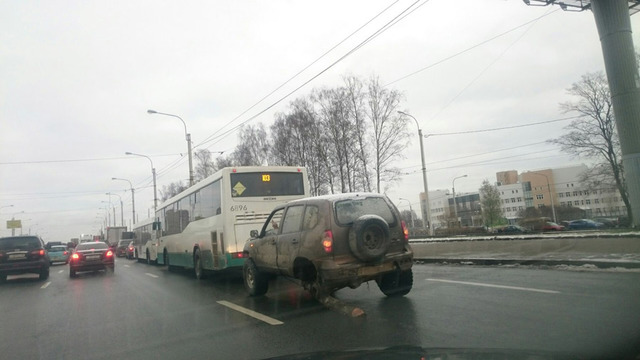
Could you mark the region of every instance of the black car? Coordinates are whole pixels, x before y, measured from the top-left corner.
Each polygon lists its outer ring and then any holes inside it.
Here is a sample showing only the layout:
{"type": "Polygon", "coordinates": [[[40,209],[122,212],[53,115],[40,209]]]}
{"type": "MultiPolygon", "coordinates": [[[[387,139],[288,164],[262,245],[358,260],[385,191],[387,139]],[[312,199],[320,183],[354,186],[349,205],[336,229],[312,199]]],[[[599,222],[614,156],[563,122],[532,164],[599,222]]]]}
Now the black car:
{"type": "Polygon", "coordinates": [[[86,271],[93,271],[104,270],[109,274],[113,274],[115,266],[114,259],[114,253],[105,242],[87,242],[77,245],[69,260],[70,272],[70,277],[75,277],[77,272],[86,271]]]}
{"type": "Polygon", "coordinates": [[[49,271],[50,261],[43,240],[36,236],[14,236],[8,237],[0,238],[0,282],[6,281],[8,275],[13,275],[29,273],[34,273],[38,274],[40,279],[45,281],[49,276],[49,271]]]}
{"type": "Polygon", "coordinates": [[[127,249],[129,245],[133,240],[120,240],[117,244],[115,251],[116,256],[119,257],[123,257],[127,256],[127,249]]]}

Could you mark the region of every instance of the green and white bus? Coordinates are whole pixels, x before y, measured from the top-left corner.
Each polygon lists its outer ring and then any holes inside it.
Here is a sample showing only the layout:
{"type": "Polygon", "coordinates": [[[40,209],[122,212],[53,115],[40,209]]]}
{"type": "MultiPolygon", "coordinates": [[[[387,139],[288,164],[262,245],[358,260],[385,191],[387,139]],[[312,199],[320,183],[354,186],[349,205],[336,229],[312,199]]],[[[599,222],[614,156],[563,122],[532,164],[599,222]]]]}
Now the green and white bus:
{"type": "Polygon", "coordinates": [[[250,237],[250,230],[259,230],[274,207],[292,200],[310,196],[308,180],[306,170],[300,167],[232,167],[222,169],[200,182],[161,204],[158,208],[152,226],[155,230],[151,240],[142,249],[146,262],[154,262],[161,265],[168,265],[170,270],[179,267],[194,269],[195,278],[202,278],[205,272],[236,268],[240,269],[244,262],[242,255],[243,246],[250,237]]]}

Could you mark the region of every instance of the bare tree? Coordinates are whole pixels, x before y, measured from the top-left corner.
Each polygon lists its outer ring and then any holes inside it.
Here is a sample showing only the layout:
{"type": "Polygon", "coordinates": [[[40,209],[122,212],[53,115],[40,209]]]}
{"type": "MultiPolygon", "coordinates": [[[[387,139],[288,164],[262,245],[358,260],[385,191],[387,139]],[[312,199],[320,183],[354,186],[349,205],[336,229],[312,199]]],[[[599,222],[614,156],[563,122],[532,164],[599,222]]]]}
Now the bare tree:
{"type": "Polygon", "coordinates": [[[343,89],[325,89],[315,92],[312,96],[313,101],[319,108],[318,112],[319,116],[322,138],[326,144],[323,150],[326,154],[326,167],[331,170],[330,173],[333,178],[330,183],[332,193],[336,191],[333,184],[337,181],[340,186],[339,192],[350,192],[355,191],[352,180],[353,149],[355,148],[353,132],[353,124],[349,122],[343,89]]]}
{"type": "Polygon", "coordinates": [[[368,102],[367,113],[373,131],[372,140],[374,155],[372,167],[373,165],[376,175],[376,188],[377,192],[382,192],[381,184],[383,180],[388,184],[394,182],[399,178],[400,172],[398,168],[392,165],[398,159],[403,157],[402,152],[408,145],[408,134],[406,129],[407,119],[397,113],[402,95],[397,91],[387,89],[380,85],[378,78],[372,77],[368,82],[367,104],[368,102]]]}
{"type": "Polygon", "coordinates": [[[238,144],[232,155],[234,162],[239,166],[260,166],[268,164],[269,147],[269,143],[264,125],[260,123],[254,126],[249,125],[240,129],[238,144]]]}
{"type": "Polygon", "coordinates": [[[173,182],[168,185],[164,185],[160,191],[161,197],[161,201],[163,202],[185,190],[189,187],[181,181],[177,181],[179,182],[173,182]]]}
{"type": "Polygon", "coordinates": [[[485,225],[489,227],[502,223],[504,217],[501,204],[500,194],[496,186],[490,184],[486,178],[482,183],[481,189],[479,189],[483,220],[485,225]]]}
{"type": "Polygon", "coordinates": [[[272,157],[275,164],[291,166],[303,166],[307,169],[312,195],[319,195],[327,193],[328,172],[326,171],[325,160],[317,118],[312,104],[307,97],[293,101],[290,105],[292,110],[285,114],[278,114],[275,122],[271,127],[272,157]]]}
{"type": "Polygon", "coordinates": [[[573,121],[566,127],[568,133],[550,141],[550,142],[561,146],[562,150],[578,157],[594,158],[598,163],[589,169],[587,174],[584,174],[583,179],[588,180],[592,188],[599,188],[603,186],[615,186],[626,206],[628,219],[632,219],[632,211],[624,178],[620,144],[616,129],[611,96],[606,77],[602,72],[584,74],[580,81],[575,83],[567,90],[569,94],[576,96],[578,100],[559,104],[565,113],[578,113],[581,117],[573,121]]]}
{"type": "Polygon", "coordinates": [[[366,122],[365,111],[366,111],[365,100],[366,94],[363,89],[364,87],[363,81],[354,76],[344,77],[346,102],[349,116],[352,120],[354,125],[354,134],[358,146],[356,156],[358,162],[357,166],[362,174],[362,178],[364,190],[371,192],[371,181],[369,173],[369,148],[367,140],[366,122]]]}
{"type": "Polygon", "coordinates": [[[207,149],[203,149],[195,151],[194,156],[196,160],[195,175],[196,183],[206,178],[214,173],[217,169],[213,161],[211,152],[207,149]]]}

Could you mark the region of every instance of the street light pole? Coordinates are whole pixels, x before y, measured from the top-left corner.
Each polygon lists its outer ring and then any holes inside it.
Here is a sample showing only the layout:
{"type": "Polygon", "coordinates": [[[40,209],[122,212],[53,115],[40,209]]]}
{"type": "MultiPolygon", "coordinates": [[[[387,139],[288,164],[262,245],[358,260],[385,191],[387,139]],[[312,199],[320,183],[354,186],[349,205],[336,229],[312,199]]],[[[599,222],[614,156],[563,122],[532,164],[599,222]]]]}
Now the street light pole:
{"type": "Polygon", "coordinates": [[[410,211],[411,223],[411,228],[412,228],[416,227],[414,225],[413,212],[412,208],[411,203],[408,199],[400,198],[399,199],[399,200],[403,200],[408,202],[409,204],[410,211]]]}
{"type": "MultiPolygon", "coordinates": [[[[118,194],[106,193],[108,195],[113,195],[118,196],[119,200],[120,198],[121,214],[121,226],[124,226],[123,206],[123,204],[122,197],[119,195],[118,194]]],[[[114,226],[116,226],[115,216],[115,212],[114,215],[114,226]]]]}
{"type": "Polygon", "coordinates": [[[455,214],[456,224],[458,224],[457,204],[456,200],[455,191],[455,180],[461,178],[467,177],[466,173],[465,175],[459,176],[454,178],[452,182],[453,196],[454,214],[455,214]]]}
{"type": "Polygon", "coordinates": [[[420,147],[422,167],[423,182],[425,197],[426,206],[425,207],[425,214],[423,214],[423,218],[424,224],[427,228],[429,235],[433,235],[433,229],[431,225],[430,207],[428,190],[427,175],[425,159],[424,150],[423,140],[423,136],[422,131],[418,122],[415,117],[407,113],[400,111],[397,113],[411,117],[415,121],[418,128],[418,133],[420,141],[420,147]]]}
{"type": "Polygon", "coordinates": [[[557,223],[557,219],[555,209],[553,198],[553,196],[551,192],[549,179],[547,175],[540,173],[534,172],[530,172],[530,173],[538,175],[543,176],[546,178],[547,185],[551,203],[552,212],[553,218],[555,223],[557,223]]]}
{"type": "Polygon", "coordinates": [[[153,183],[154,193],[154,213],[156,212],[157,208],[157,194],[156,175],[156,171],[152,161],[150,157],[145,155],[128,152],[124,153],[127,155],[131,155],[143,157],[147,158],[150,162],[152,170],[153,183]]]}
{"type": "Polygon", "coordinates": [[[134,189],[132,184],[129,180],[121,178],[112,177],[112,180],[117,180],[126,181],[129,183],[132,197],[132,219],[134,226],[136,222],[135,215],[135,194],[134,189]]]}
{"type": "Polygon", "coordinates": [[[147,110],[147,114],[156,114],[174,117],[182,121],[184,126],[185,136],[187,143],[188,151],[189,173],[189,185],[192,186],[194,185],[194,177],[192,161],[192,150],[191,135],[187,132],[187,128],[186,123],[182,118],[176,115],[172,114],[164,113],[155,111],[156,110],[151,110],[147,110]]]}

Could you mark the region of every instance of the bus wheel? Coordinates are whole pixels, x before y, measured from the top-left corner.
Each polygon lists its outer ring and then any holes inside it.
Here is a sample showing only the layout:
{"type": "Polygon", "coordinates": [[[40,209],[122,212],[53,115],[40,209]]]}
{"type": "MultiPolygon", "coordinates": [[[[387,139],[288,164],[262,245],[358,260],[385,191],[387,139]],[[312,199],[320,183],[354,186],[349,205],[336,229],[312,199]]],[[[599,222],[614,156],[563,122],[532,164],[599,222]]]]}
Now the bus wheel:
{"type": "Polygon", "coordinates": [[[164,263],[166,266],[167,264],[168,271],[172,272],[176,270],[176,267],[171,265],[170,263],[169,256],[166,250],[166,248],[163,253],[164,263]]]}
{"type": "Polygon", "coordinates": [[[196,279],[201,280],[205,278],[201,260],[200,251],[199,249],[196,249],[194,253],[194,275],[196,279]]]}

